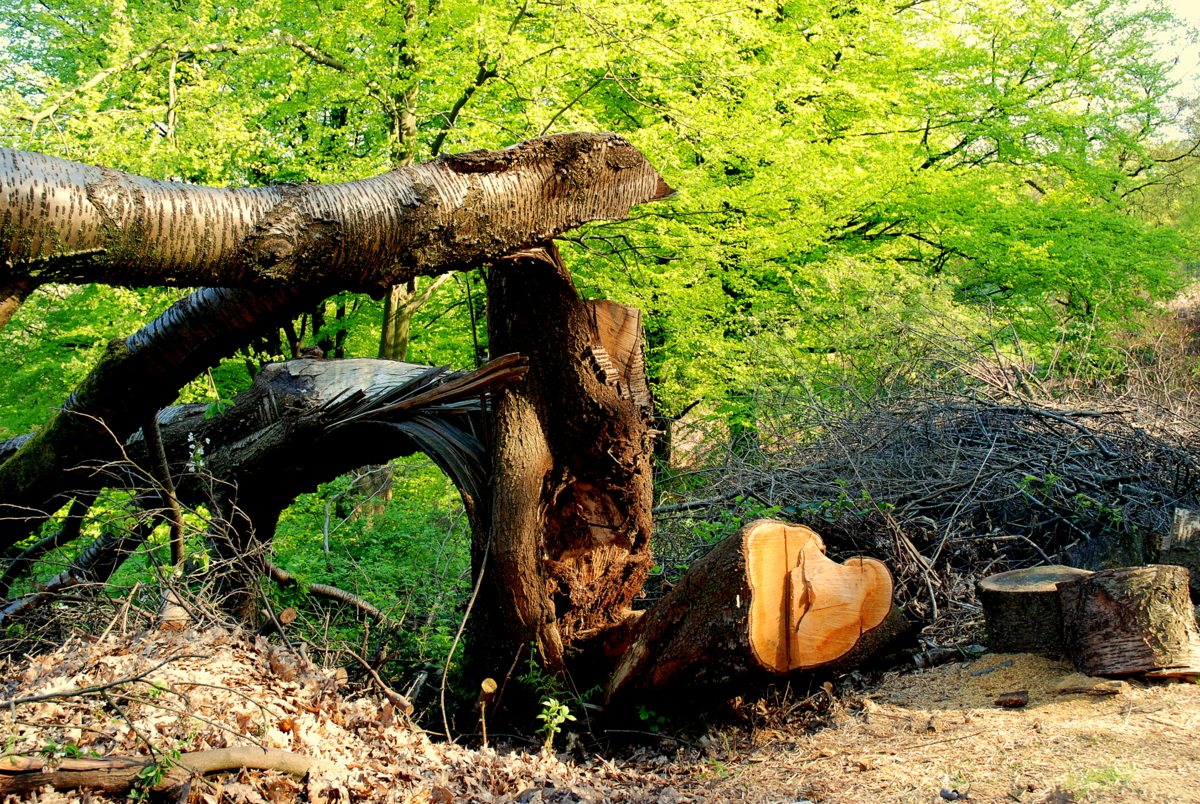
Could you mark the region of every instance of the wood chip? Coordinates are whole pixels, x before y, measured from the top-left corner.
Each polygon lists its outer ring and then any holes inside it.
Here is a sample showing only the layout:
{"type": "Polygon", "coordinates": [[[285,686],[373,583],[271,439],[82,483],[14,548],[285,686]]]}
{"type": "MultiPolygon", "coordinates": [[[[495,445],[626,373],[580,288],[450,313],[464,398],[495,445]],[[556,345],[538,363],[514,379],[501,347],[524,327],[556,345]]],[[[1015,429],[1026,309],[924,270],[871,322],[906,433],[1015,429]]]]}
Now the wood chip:
{"type": "Polygon", "coordinates": [[[1007,708],[1016,708],[1025,706],[1028,702],[1029,696],[1028,690],[1020,690],[1016,691],[1003,693],[995,700],[995,705],[1007,708]]]}

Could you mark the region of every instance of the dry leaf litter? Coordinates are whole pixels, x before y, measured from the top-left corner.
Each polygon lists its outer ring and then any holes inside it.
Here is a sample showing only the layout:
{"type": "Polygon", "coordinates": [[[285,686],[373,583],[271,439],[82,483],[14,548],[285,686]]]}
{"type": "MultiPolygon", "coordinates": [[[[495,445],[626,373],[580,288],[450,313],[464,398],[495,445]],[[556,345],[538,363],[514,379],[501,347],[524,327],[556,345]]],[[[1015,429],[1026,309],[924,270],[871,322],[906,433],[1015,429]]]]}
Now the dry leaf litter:
{"type": "MultiPolygon", "coordinates": [[[[146,743],[182,752],[250,745],[281,749],[330,761],[347,770],[343,776],[312,778],[306,786],[278,774],[247,771],[229,780],[195,788],[191,802],[246,804],[288,804],[296,800],[334,804],[353,801],[422,804],[441,802],[687,802],[712,800],[681,793],[675,787],[690,780],[690,768],[663,756],[629,769],[601,759],[578,763],[550,754],[471,749],[434,740],[406,722],[388,705],[365,698],[347,700],[338,694],[336,673],[320,669],[283,647],[215,628],[204,631],[151,631],[92,642],[73,639],[54,652],[6,669],[0,699],[9,700],[106,684],[145,672],[164,660],[173,659],[138,682],[112,688],[108,694],[123,716],[97,696],[67,697],[6,708],[0,715],[0,739],[4,739],[4,754],[37,754],[56,744],[73,743],[89,756],[147,755],[146,743]]],[[[87,793],[44,790],[33,799],[39,804],[85,804],[98,798],[87,793]]]]}
{"type": "MultiPolygon", "coordinates": [[[[1028,655],[987,655],[973,662],[889,675],[866,695],[834,698],[815,731],[810,720],[767,715],[750,731],[715,732],[699,739],[706,755],[644,750],[621,762],[600,758],[576,761],[561,755],[467,748],[430,739],[398,716],[388,704],[339,696],[336,677],[277,646],[218,629],[111,636],[96,642],[72,640],[52,654],[8,667],[2,697],[11,699],[102,684],[139,674],[172,657],[142,683],[124,685],[109,692],[124,718],[95,697],[68,697],[15,707],[0,714],[6,753],[33,753],[66,741],[103,757],[146,753],[145,740],[183,752],[256,743],[328,760],[347,770],[342,776],[318,776],[303,783],[273,773],[247,772],[194,787],[191,801],[207,804],[290,804],[295,801],[433,804],[440,802],[751,802],[755,804],[869,804],[893,802],[1155,802],[1193,804],[1200,801],[1200,688],[1192,684],[1115,684],[1078,675],[1066,664],[1028,655]],[[1028,690],[1028,705],[1018,709],[999,709],[995,698],[1016,689],[1028,690]]],[[[39,804],[87,804],[97,796],[46,789],[29,799],[39,804]]]]}

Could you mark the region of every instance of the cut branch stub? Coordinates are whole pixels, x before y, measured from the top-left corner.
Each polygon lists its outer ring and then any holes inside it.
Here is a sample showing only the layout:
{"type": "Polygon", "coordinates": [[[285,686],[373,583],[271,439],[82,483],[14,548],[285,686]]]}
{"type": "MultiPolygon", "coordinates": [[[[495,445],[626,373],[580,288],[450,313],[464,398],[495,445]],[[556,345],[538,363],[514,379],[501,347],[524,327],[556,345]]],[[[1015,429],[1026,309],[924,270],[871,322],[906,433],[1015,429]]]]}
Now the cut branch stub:
{"type": "Polygon", "coordinates": [[[864,633],[882,624],[892,609],[892,578],[885,565],[873,558],[852,558],[840,565],[824,555],[825,545],[817,533],[808,528],[775,521],[761,521],[747,528],[742,540],[751,594],[749,628],[750,644],[757,659],[767,668],[780,673],[820,666],[835,661],[851,651],[864,633]]]}

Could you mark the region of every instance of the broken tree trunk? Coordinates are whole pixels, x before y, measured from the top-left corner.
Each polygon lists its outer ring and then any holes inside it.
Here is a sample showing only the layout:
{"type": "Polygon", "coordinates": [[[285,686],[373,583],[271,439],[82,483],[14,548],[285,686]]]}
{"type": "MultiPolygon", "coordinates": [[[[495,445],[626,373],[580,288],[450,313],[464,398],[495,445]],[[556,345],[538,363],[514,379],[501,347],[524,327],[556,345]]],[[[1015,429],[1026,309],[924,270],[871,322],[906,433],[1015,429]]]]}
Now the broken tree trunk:
{"type": "Polygon", "coordinates": [[[1063,622],[1058,586],[1062,582],[1084,577],[1093,574],[1088,571],[1060,565],[1046,565],[987,576],[977,583],[977,593],[985,615],[988,647],[995,653],[1034,653],[1056,658],[1063,654],[1062,628],[1063,622]]]}
{"type": "Polygon", "coordinates": [[[474,668],[480,677],[504,678],[515,655],[532,643],[544,668],[563,673],[565,645],[615,626],[631,613],[631,602],[641,590],[649,570],[652,490],[650,409],[642,365],[639,312],[617,304],[582,302],[552,243],[501,260],[489,274],[489,343],[493,353],[518,351],[530,359],[529,375],[496,396],[491,433],[493,486],[489,505],[474,512],[473,558],[476,574],[484,574],[472,621],[473,655],[493,664],[474,668]]]}
{"type": "Polygon", "coordinates": [[[380,291],[408,277],[473,267],[534,244],[587,221],[625,217],[631,206],[666,197],[672,192],[635,147],[613,135],[572,134],[540,139],[499,151],[478,151],[404,168],[374,179],[333,185],[294,185],[240,190],[204,188],[152,180],[36,154],[0,150],[0,281],[14,287],[53,281],[146,285],[220,285],[226,289],[198,291],[132,337],[112,341],[104,358],[51,421],[0,467],[0,517],[6,522],[0,550],[24,538],[72,495],[101,488],[104,477],[94,469],[120,458],[120,445],[156,411],[174,400],[182,386],[282,316],[308,307],[336,290],[351,288],[380,291]]]}
{"type": "Polygon", "coordinates": [[[880,648],[903,628],[903,618],[894,611],[891,574],[881,562],[870,558],[851,558],[841,565],[826,557],[821,537],[806,527],[766,519],[747,525],[695,564],[665,598],[609,637],[606,651],[617,665],[606,686],[607,701],[671,692],[672,696],[701,687],[724,686],[737,681],[763,680],[797,671],[827,666],[880,648]]]}
{"type": "MultiPolygon", "coordinates": [[[[161,410],[157,417],[166,460],[179,500],[187,506],[213,505],[209,537],[222,587],[231,609],[251,619],[258,603],[252,585],[267,569],[263,555],[281,511],[299,494],[367,462],[380,462],[419,451],[426,452],[468,497],[484,495],[487,467],[480,398],[524,376],[527,363],[518,355],[507,355],[471,372],[374,359],[329,360],[306,358],[268,365],[223,413],[209,419],[204,405],[181,405],[161,410]]],[[[104,485],[144,492],[137,500],[146,507],[162,507],[158,484],[148,488],[151,460],[144,438],[138,432],[121,447],[125,460],[104,467],[104,485]]],[[[129,541],[113,539],[113,547],[129,541]]]]}
{"type": "Polygon", "coordinates": [[[1062,609],[1066,652],[1080,671],[1088,675],[1123,675],[1137,673],[1163,677],[1200,675],[1200,636],[1188,592],[1188,571],[1176,566],[1151,565],[1100,571],[1059,585],[1062,609]]]}

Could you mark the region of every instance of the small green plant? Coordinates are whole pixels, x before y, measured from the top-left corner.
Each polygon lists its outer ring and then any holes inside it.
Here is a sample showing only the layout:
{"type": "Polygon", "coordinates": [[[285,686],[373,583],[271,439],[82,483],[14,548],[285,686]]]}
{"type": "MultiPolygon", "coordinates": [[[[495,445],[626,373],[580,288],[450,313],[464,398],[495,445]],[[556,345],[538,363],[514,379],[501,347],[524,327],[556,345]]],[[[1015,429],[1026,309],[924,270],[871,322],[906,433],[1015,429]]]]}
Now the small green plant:
{"type": "Polygon", "coordinates": [[[639,718],[647,730],[654,733],[658,733],[666,724],[666,718],[655,711],[643,705],[637,705],[636,710],[639,718]]]}
{"type": "Polygon", "coordinates": [[[568,721],[576,721],[576,717],[572,715],[568,706],[551,696],[542,700],[541,705],[543,711],[536,717],[544,723],[537,731],[544,736],[544,748],[549,752],[552,748],[554,739],[560,732],[564,723],[568,721]]]}
{"type": "Polygon", "coordinates": [[[130,796],[134,801],[146,801],[149,795],[162,781],[171,768],[178,762],[181,753],[173,748],[160,753],[155,761],[146,765],[138,774],[130,796]]]}
{"type": "Polygon", "coordinates": [[[48,759],[62,757],[74,759],[82,756],[82,751],[79,746],[71,742],[59,743],[50,741],[38,749],[37,753],[48,759]]]}

